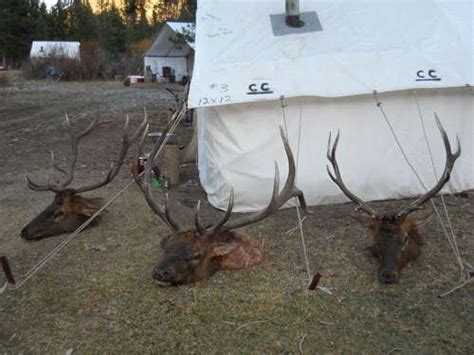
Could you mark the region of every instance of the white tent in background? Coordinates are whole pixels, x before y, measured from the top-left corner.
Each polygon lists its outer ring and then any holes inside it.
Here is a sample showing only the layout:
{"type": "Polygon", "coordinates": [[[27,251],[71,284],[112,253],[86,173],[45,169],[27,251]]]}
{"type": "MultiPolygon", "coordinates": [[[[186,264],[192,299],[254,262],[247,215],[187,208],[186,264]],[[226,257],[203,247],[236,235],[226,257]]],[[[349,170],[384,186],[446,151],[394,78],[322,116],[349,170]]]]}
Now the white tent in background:
{"type": "Polygon", "coordinates": [[[473,149],[474,91],[465,86],[473,83],[473,1],[426,0],[414,2],[351,0],[300,0],[301,13],[316,12],[322,29],[308,32],[303,29],[294,33],[274,35],[275,15],[285,12],[285,0],[252,1],[248,0],[200,0],[198,4],[196,42],[198,48],[188,105],[198,109],[198,162],[200,179],[212,205],[225,210],[231,186],[235,193],[235,211],[251,211],[263,207],[270,200],[274,171],[274,160],[279,164],[281,182],[286,178],[287,165],[278,127],[286,124],[292,149],[297,159],[297,183],[311,205],[346,201],[345,197],[329,179],[326,170],[326,151],[329,131],[341,130],[338,160],[346,183],[355,194],[369,201],[413,196],[425,192],[400,153],[388,126],[375,102],[375,89],[400,141],[425,184],[431,186],[436,182],[424,139],[418,107],[423,117],[438,173],[444,168],[445,154],[441,138],[433,118],[434,110],[438,113],[454,147],[457,133],[463,149],[446,190],[457,191],[474,188],[473,149]],[[285,97],[285,123],[280,100],[281,95],[285,97]]]}
{"type": "Polygon", "coordinates": [[[66,41],[33,41],[32,46],[30,52],[30,58],[33,59],[54,57],[55,58],[62,58],[75,59],[80,60],[80,42],[66,41]]]}
{"type": "Polygon", "coordinates": [[[194,44],[189,37],[194,35],[194,24],[190,23],[172,22],[166,22],[160,30],[153,44],[147,51],[144,56],[145,71],[148,69],[159,76],[163,76],[163,68],[169,67],[174,71],[176,80],[180,81],[183,76],[191,76],[194,62],[194,44]],[[173,39],[180,34],[187,34],[184,43],[178,43],[173,39]]]}

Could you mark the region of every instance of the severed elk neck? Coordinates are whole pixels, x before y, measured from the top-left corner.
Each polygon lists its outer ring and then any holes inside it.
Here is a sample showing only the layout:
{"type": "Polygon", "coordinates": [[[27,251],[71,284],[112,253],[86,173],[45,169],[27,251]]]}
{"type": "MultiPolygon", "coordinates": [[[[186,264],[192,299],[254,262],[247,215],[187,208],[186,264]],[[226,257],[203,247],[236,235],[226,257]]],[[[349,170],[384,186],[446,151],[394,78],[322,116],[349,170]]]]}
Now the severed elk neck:
{"type": "Polygon", "coordinates": [[[283,189],[279,191],[279,177],[278,168],[275,163],[275,174],[272,197],[268,205],[261,211],[237,218],[231,219],[234,200],[234,194],[232,188],[230,193],[228,207],[222,218],[212,225],[208,226],[203,226],[199,218],[200,208],[200,200],[196,208],[193,228],[182,229],[172,217],[170,213],[168,196],[163,204],[154,196],[150,183],[151,174],[155,158],[163,143],[173,122],[172,120],[155,144],[145,165],[143,181],[135,170],[134,176],[143,193],[149,206],[168,227],[172,233],[161,240],[162,256],[153,270],[153,277],[162,286],[166,286],[184,284],[208,278],[219,270],[231,269],[236,270],[248,268],[260,263],[263,259],[259,243],[253,240],[245,233],[233,230],[259,222],[274,213],[291,198],[297,197],[303,210],[307,212],[306,203],[302,191],[295,187],[295,162],[288,141],[280,127],[281,135],[289,165],[289,173],[283,189]]]}
{"type": "Polygon", "coordinates": [[[43,184],[36,183],[26,176],[27,186],[34,191],[52,191],[55,195],[53,202],[21,230],[21,237],[27,240],[38,240],[47,237],[72,232],[76,229],[103,206],[103,200],[99,198],[85,198],[79,194],[97,189],[106,185],[112,181],[118,173],[124,161],[127,152],[130,147],[140,136],[144,130],[147,119],[145,113],[145,118],[133,135],[129,137],[128,133],[129,119],[127,115],[122,138],[122,142],[117,161],[112,165],[103,179],[95,183],[76,188],[69,187],[74,178],[73,174],[78,155],[78,147],[81,139],[91,133],[99,124],[97,118],[88,127],[78,134],[74,133],[70,124],[68,116],[66,114],[65,122],[71,141],[71,155],[68,169],[61,168],[55,160],[53,152],[51,152],[51,167],[63,176],[62,181],[53,182],[49,175],[47,183],[43,184]]]}
{"type": "Polygon", "coordinates": [[[362,211],[366,215],[357,215],[356,218],[364,223],[371,230],[373,237],[373,244],[371,248],[374,255],[379,261],[379,278],[384,283],[390,284],[398,282],[402,270],[410,260],[416,259],[421,252],[422,239],[418,228],[429,220],[430,214],[423,217],[410,217],[412,213],[419,210],[423,204],[435,196],[449,180],[455,162],[461,153],[459,140],[457,136],[457,151],[453,154],[448,137],[437,115],[435,114],[436,123],[441,134],[446,152],[446,161],[443,173],[434,187],[395,214],[380,214],[349,190],[343,181],[336,157],[336,151],[339,140],[339,132],[331,148],[331,135],[329,137],[327,157],[332,166],[334,173],[327,167],[328,173],[331,179],[350,200],[357,204],[356,211],[362,211]]]}

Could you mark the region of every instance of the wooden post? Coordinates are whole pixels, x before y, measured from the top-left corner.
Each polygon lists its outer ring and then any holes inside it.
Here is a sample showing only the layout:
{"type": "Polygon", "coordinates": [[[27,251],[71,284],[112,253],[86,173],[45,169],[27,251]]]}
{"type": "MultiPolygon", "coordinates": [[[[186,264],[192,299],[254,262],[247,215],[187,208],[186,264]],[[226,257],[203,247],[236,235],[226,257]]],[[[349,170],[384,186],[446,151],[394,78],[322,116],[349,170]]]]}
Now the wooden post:
{"type": "Polygon", "coordinates": [[[179,149],[177,144],[166,144],[163,148],[162,154],[159,160],[158,166],[159,166],[161,176],[167,179],[171,187],[179,183],[179,149]]]}

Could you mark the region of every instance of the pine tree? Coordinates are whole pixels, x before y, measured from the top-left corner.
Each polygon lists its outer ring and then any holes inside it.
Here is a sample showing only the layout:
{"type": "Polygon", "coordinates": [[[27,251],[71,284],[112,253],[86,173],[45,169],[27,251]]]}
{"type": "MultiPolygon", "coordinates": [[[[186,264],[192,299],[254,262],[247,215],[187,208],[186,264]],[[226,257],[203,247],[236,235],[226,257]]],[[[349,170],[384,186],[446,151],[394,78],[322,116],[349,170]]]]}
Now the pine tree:
{"type": "Polygon", "coordinates": [[[136,25],[136,32],[137,40],[140,40],[151,37],[151,29],[147,18],[147,14],[146,10],[144,6],[143,6],[139,8],[139,14],[140,14],[138,22],[136,25]]]}
{"type": "Polygon", "coordinates": [[[33,30],[32,6],[29,0],[0,0],[0,54],[2,58],[9,61],[12,65],[17,66],[28,54],[30,47],[31,37],[33,30]]]}
{"type": "Polygon", "coordinates": [[[0,16],[2,20],[0,22],[0,53],[2,60],[2,64],[11,57],[12,47],[12,41],[13,37],[12,35],[13,23],[15,19],[13,18],[12,7],[14,1],[8,0],[0,0],[0,16]]]}
{"type": "Polygon", "coordinates": [[[97,28],[98,40],[101,47],[113,56],[115,56],[126,51],[126,26],[120,13],[113,2],[110,7],[101,12],[98,16],[97,21],[97,28]]]}
{"type": "Polygon", "coordinates": [[[46,5],[43,1],[39,6],[36,16],[34,18],[34,29],[33,33],[32,40],[45,40],[49,39],[48,28],[48,14],[46,5]]]}
{"type": "Polygon", "coordinates": [[[178,19],[179,21],[190,22],[195,22],[197,6],[197,0],[186,0],[181,11],[178,19]]]}
{"type": "Polygon", "coordinates": [[[55,6],[52,7],[51,12],[49,18],[49,35],[50,39],[55,40],[66,40],[69,31],[67,25],[67,13],[62,4],[60,0],[58,0],[55,6]]]}
{"type": "Polygon", "coordinates": [[[68,38],[76,40],[82,43],[91,40],[96,39],[97,35],[96,20],[91,7],[88,1],[84,2],[80,0],[74,0],[73,4],[67,9],[67,20],[69,33],[68,38]]]}

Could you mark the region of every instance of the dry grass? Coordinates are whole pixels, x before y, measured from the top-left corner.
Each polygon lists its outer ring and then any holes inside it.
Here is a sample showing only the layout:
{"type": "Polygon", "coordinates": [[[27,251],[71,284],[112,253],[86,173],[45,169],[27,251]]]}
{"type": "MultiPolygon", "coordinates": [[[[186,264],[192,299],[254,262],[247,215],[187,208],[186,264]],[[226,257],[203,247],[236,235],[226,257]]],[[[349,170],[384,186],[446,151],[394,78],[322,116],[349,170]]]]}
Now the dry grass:
{"type": "MultiPolygon", "coordinates": [[[[55,261],[23,289],[3,296],[0,302],[3,317],[1,333],[4,350],[29,352],[64,351],[71,347],[83,353],[96,352],[144,352],[151,351],[212,353],[255,352],[297,352],[302,335],[307,334],[303,346],[308,353],[333,351],[344,352],[387,352],[398,347],[413,353],[449,352],[472,353],[474,324],[472,288],[463,289],[444,300],[438,299],[438,294],[454,284],[457,270],[441,235],[433,225],[425,231],[430,237],[421,259],[408,267],[399,286],[386,286],[378,283],[375,273],[376,266],[364,254],[365,234],[356,223],[345,218],[351,206],[328,206],[316,210],[316,217],[307,220],[305,227],[312,267],[323,275],[321,284],[331,289],[334,295],[306,291],[306,278],[298,237],[283,237],[283,232],[294,223],[294,212],[286,211],[249,230],[255,237],[265,242],[266,261],[255,269],[245,272],[222,272],[207,282],[181,288],[160,288],[151,279],[150,272],[159,255],[158,238],[166,232],[147,209],[139,192],[133,188],[113,207],[101,226],[86,232],[55,261]],[[328,216],[330,209],[338,211],[328,216]]],[[[25,271],[45,250],[33,252],[34,258],[25,258],[19,249],[12,259],[16,267],[25,271]]],[[[19,203],[14,209],[19,218],[10,223],[15,227],[26,217],[19,203]]],[[[39,244],[18,244],[20,249],[36,248],[39,244]]],[[[455,225],[463,225],[462,217],[455,213],[455,225]]],[[[49,248],[59,241],[48,240],[49,248]]]]}
{"type": "MultiPolygon", "coordinates": [[[[443,299],[436,297],[456,284],[458,270],[448,246],[434,220],[425,230],[426,244],[421,258],[408,266],[398,286],[384,286],[376,280],[376,266],[365,250],[369,243],[365,229],[349,217],[352,205],[324,206],[313,208],[314,214],[304,224],[312,271],[322,273],[321,285],[329,288],[334,295],[306,290],[307,278],[298,235],[284,235],[296,223],[294,210],[283,211],[248,230],[252,236],[265,243],[265,261],[254,269],[244,272],[220,272],[207,282],[176,288],[160,288],[151,279],[151,270],[159,255],[159,238],[166,233],[164,227],[148,209],[139,191],[134,187],[110,208],[101,225],[84,232],[45,269],[23,288],[0,296],[0,353],[60,353],[72,348],[78,353],[299,353],[300,346],[306,354],[327,352],[404,353],[474,353],[474,289],[471,285],[443,299]]],[[[49,194],[25,192],[21,180],[22,169],[10,171],[3,167],[1,182],[5,189],[0,196],[1,248],[10,258],[16,275],[21,275],[65,237],[51,238],[38,243],[24,243],[18,236],[18,230],[48,202],[49,194]]],[[[449,197],[450,210],[462,250],[467,258],[473,258],[474,242],[472,237],[474,196],[471,192],[467,198],[449,197]]],[[[110,197],[129,180],[124,171],[112,185],[98,192],[98,196],[110,197]]],[[[97,165],[105,171],[109,165],[95,156],[85,156],[97,165]]],[[[402,202],[393,201],[376,204],[381,208],[397,208],[402,202]]],[[[193,204],[202,192],[188,193],[187,202],[193,204]]],[[[39,143],[31,139],[29,151],[33,158],[39,143]]],[[[187,172],[184,182],[196,176],[187,172]]],[[[120,125],[109,127],[119,133],[120,125]]]]}

